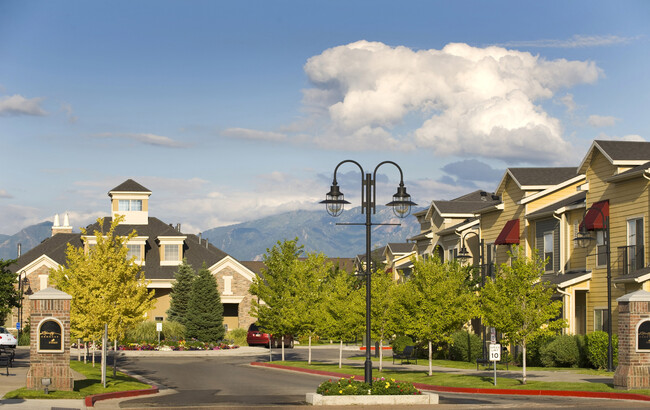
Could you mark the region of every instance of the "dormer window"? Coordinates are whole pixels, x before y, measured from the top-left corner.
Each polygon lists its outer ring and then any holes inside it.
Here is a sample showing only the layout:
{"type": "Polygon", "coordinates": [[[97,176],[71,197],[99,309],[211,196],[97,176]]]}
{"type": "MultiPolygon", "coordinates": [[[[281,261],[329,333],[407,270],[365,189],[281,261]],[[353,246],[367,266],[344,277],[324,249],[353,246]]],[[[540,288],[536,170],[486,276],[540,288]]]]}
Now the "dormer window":
{"type": "Polygon", "coordinates": [[[118,210],[121,211],[142,211],[142,200],[138,199],[120,199],[119,202],[118,210]]]}
{"type": "Polygon", "coordinates": [[[159,243],[160,261],[161,266],[177,266],[181,264],[183,257],[183,247],[186,236],[159,236],[157,239],[159,243]]]}

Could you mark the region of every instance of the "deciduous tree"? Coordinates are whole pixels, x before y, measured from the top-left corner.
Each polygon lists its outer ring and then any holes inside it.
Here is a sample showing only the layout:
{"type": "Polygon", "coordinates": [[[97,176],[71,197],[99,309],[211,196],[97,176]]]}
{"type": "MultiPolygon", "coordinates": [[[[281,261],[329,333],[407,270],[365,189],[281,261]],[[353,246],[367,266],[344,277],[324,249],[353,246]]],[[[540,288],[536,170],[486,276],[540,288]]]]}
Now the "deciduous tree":
{"type": "Polygon", "coordinates": [[[551,301],[555,289],[547,283],[541,283],[540,279],[544,271],[545,262],[540,258],[536,251],[530,258],[526,256],[522,248],[516,247],[510,255],[511,263],[501,265],[494,279],[489,279],[480,293],[481,314],[488,326],[494,327],[502,333],[506,341],[512,344],[521,344],[523,352],[523,384],[526,384],[526,343],[531,337],[541,333],[554,333],[566,325],[565,321],[561,319],[553,320],[559,315],[562,305],[561,301],[551,301]]]}
{"type": "Polygon", "coordinates": [[[15,260],[4,260],[0,259],[0,323],[4,324],[7,317],[11,312],[14,307],[19,307],[20,303],[19,300],[20,296],[16,287],[16,275],[6,268],[8,266],[15,262],[15,260]]]}

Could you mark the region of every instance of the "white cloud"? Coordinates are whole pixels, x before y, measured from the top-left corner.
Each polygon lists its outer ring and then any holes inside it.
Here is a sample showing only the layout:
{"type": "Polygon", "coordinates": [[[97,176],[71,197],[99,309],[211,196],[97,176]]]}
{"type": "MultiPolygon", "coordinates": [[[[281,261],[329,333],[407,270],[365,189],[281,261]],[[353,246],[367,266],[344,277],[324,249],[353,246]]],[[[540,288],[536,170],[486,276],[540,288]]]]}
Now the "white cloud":
{"type": "Polygon", "coordinates": [[[568,93],[567,94],[563,96],[558,99],[559,103],[560,103],[566,107],[568,113],[570,114],[574,112],[577,107],[577,105],[574,100],[574,96],[572,94],[568,93]]]}
{"type": "Polygon", "coordinates": [[[603,140],[609,140],[630,141],[647,141],[642,136],[635,134],[630,134],[622,136],[611,136],[604,133],[600,133],[596,139],[603,140]]]}
{"type": "Polygon", "coordinates": [[[0,198],[8,199],[13,198],[13,196],[9,194],[6,190],[0,189],[0,198]]]}
{"type": "Polygon", "coordinates": [[[0,97],[0,116],[18,116],[22,115],[35,116],[44,116],[48,113],[42,109],[40,105],[44,98],[38,97],[29,99],[17,94],[10,96],[0,97]]]}
{"type": "Polygon", "coordinates": [[[639,38],[640,37],[622,37],[614,35],[594,35],[590,36],[586,35],[575,35],[568,39],[545,39],[526,41],[513,41],[505,43],[497,44],[498,46],[509,47],[528,47],[551,48],[576,48],[593,47],[608,46],[620,44],[626,44],[639,38]]]}
{"type": "Polygon", "coordinates": [[[537,102],[553,97],[558,90],[580,84],[596,82],[602,71],[591,61],[546,60],[532,54],[496,47],[478,48],[463,44],[449,44],[441,50],[413,50],[406,47],[392,47],[379,42],[358,41],[347,45],[331,48],[307,61],[305,71],[314,87],[304,91],[305,110],[315,116],[324,115],[328,122],[312,141],[325,148],[343,148],[352,150],[428,148],[438,155],[478,156],[525,162],[562,162],[571,146],[562,138],[560,122],[545,112],[537,102]]]}
{"type": "Polygon", "coordinates": [[[93,135],[93,137],[100,138],[119,138],[133,140],[148,145],[171,148],[183,148],[189,146],[186,143],[180,142],[168,137],[149,133],[101,133],[93,135]]]}
{"type": "Polygon", "coordinates": [[[615,117],[611,116],[590,115],[587,120],[587,122],[590,126],[598,128],[601,127],[607,127],[614,126],[619,119],[615,117]]]}
{"type": "Polygon", "coordinates": [[[229,128],[220,133],[223,135],[229,137],[240,139],[255,140],[277,142],[283,141],[287,139],[287,135],[280,133],[272,132],[241,128],[229,128]]]}

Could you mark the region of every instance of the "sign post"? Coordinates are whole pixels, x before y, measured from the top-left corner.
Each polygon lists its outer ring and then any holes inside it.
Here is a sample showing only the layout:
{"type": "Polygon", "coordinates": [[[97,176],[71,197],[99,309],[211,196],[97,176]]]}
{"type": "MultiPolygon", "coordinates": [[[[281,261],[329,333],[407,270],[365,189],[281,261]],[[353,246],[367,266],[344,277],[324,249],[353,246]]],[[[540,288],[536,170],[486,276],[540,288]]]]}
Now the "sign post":
{"type": "Polygon", "coordinates": [[[501,360],[501,345],[499,344],[491,344],[489,347],[489,357],[490,361],[493,361],[494,365],[494,386],[498,385],[497,384],[496,379],[496,362],[501,360]]]}
{"type": "Polygon", "coordinates": [[[161,333],[163,329],[162,330],[163,325],[162,322],[157,322],[156,325],[156,329],[158,333],[158,345],[160,345],[161,333]]]}

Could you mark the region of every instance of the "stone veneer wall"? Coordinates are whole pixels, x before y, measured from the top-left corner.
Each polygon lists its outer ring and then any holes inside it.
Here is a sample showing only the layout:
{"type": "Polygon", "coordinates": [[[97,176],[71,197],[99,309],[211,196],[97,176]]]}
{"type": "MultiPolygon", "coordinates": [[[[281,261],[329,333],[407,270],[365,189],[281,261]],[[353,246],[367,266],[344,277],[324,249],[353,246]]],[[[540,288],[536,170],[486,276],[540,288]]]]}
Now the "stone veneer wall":
{"type": "Polygon", "coordinates": [[[226,267],[216,273],[219,294],[222,298],[222,303],[229,303],[224,299],[224,281],[223,276],[232,276],[231,289],[234,296],[244,297],[239,304],[238,311],[238,327],[241,328],[248,329],[249,325],[255,322],[257,320],[250,315],[252,296],[249,291],[251,284],[249,280],[233,269],[229,267],[226,267]]]}
{"type": "Polygon", "coordinates": [[[619,312],[618,323],[618,364],[614,376],[614,387],[624,389],[645,389],[650,388],[650,351],[637,351],[637,336],[636,332],[637,326],[641,321],[650,319],[650,292],[642,290],[618,298],[618,308],[619,312]]]}
{"type": "Polygon", "coordinates": [[[50,390],[56,390],[73,391],[74,381],[70,366],[70,312],[71,296],[51,288],[30,296],[31,306],[30,355],[30,368],[27,375],[27,389],[43,389],[41,378],[51,378],[50,390]],[[63,336],[62,340],[63,352],[38,352],[38,326],[45,318],[56,318],[62,325],[63,336]]]}

